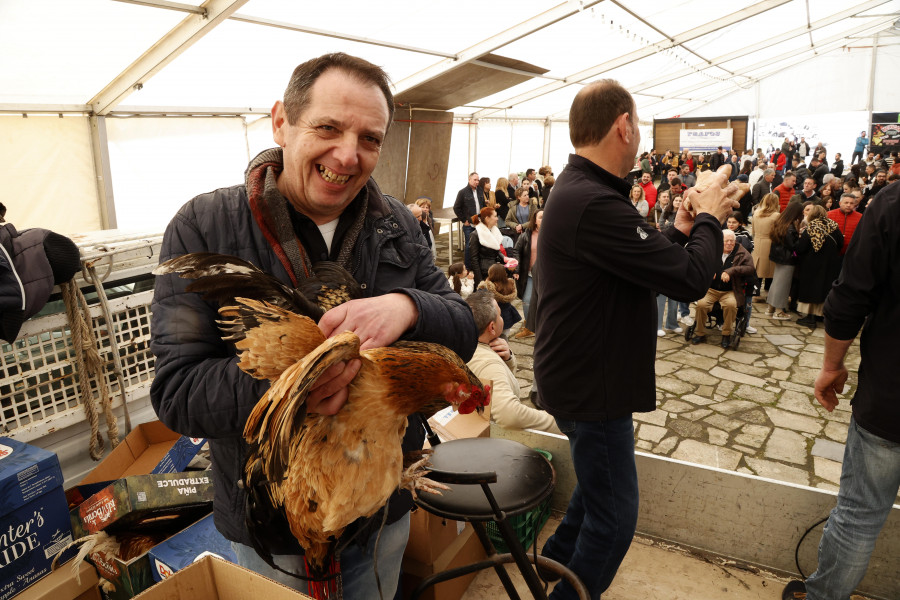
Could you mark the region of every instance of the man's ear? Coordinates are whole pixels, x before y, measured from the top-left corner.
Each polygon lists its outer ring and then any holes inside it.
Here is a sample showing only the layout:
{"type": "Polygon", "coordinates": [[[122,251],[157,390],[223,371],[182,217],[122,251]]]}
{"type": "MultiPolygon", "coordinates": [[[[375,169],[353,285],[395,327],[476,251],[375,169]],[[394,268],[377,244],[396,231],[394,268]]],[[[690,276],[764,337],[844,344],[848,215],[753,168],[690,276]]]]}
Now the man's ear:
{"type": "Polygon", "coordinates": [[[285,109],[283,102],[279,100],[275,102],[271,110],[272,121],[273,139],[278,145],[283,147],[285,143],[284,138],[284,133],[282,129],[287,122],[287,119],[285,109]]]}
{"type": "Polygon", "coordinates": [[[615,123],[616,129],[624,144],[630,144],[636,129],[632,125],[631,113],[625,112],[617,118],[615,123]]]}

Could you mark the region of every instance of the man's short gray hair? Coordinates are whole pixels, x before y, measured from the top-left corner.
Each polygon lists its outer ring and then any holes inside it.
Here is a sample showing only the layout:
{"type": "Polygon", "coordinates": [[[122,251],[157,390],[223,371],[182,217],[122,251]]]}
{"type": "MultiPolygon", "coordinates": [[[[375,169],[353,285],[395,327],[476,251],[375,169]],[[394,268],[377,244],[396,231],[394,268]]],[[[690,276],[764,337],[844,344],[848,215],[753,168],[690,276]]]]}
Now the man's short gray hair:
{"type": "Polygon", "coordinates": [[[723,239],[730,237],[736,240],[736,236],[734,232],[730,229],[723,229],[722,231],[723,235],[723,239]]]}
{"type": "Polygon", "coordinates": [[[479,336],[496,317],[496,313],[493,302],[494,298],[492,293],[486,289],[479,289],[469,295],[466,300],[473,313],[473,315],[479,336]]]}
{"type": "Polygon", "coordinates": [[[764,172],[764,177],[767,176],[773,175],[775,174],[775,170],[770,168],[766,168],[764,172]]]}

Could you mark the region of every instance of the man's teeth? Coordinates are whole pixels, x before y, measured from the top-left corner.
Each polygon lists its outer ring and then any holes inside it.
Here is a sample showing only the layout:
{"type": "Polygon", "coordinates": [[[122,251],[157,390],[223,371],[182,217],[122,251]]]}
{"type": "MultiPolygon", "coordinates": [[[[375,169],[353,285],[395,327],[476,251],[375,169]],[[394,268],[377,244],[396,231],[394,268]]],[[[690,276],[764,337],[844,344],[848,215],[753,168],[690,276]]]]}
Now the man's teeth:
{"type": "Polygon", "coordinates": [[[323,165],[319,165],[319,171],[322,178],[331,183],[342,184],[346,183],[349,179],[351,175],[340,175],[332,171],[323,165]]]}

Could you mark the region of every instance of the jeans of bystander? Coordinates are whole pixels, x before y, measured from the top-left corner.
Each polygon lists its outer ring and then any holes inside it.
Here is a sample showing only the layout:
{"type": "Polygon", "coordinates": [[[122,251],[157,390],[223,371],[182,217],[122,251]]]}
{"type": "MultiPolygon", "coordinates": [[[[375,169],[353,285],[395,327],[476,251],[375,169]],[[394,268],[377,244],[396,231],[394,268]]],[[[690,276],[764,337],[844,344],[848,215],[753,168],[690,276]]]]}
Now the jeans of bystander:
{"type": "Polygon", "coordinates": [[[846,600],[865,575],[870,557],[877,539],[900,489],[900,444],[886,440],[863,429],[851,418],[844,455],[837,505],[830,513],[819,547],[818,568],[806,581],[807,600],[846,600]]]}
{"type": "MultiPolygon", "coordinates": [[[[542,554],[567,566],[577,574],[587,587],[593,600],[598,600],[611,583],[631,543],[637,523],[639,495],[634,453],[634,438],[632,416],[628,416],[608,421],[572,421],[556,418],[559,428],[568,438],[577,481],[565,515],[557,529],[543,547],[542,554]]],[[[550,596],[551,600],[576,599],[577,595],[569,583],[563,580],[554,589],[550,596]]]]}
{"type": "MultiPolygon", "coordinates": [[[[365,600],[393,599],[398,586],[402,558],[409,537],[410,517],[408,513],[399,520],[384,527],[377,542],[377,559],[378,581],[375,575],[377,533],[371,535],[365,548],[351,542],[343,551],[340,560],[343,594],[345,598],[365,600]],[[378,583],[383,593],[379,594],[378,583]]],[[[307,582],[272,568],[259,556],[253,548],[236,542],[232,542],[238,564],[303,593],[308,593],[307,582]]],[[[291,572],[305,575],[303,555],[277,555],[272,558],[280,568],[291,572]]]]}

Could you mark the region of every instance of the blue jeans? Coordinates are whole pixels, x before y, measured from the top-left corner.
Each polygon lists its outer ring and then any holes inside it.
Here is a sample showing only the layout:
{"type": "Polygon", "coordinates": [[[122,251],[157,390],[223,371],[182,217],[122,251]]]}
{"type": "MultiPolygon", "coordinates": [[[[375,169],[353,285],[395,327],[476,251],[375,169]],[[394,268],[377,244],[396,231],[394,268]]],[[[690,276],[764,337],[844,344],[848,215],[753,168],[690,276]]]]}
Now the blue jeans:
{"type": "Polygon", "coordinates": [[[806,580],[807,600],[846,600],[865,575],[870,557],[877,539],[900,489],[900,444],[883,439],[863,429],[851,418],[844,456],[837,504],[830,514],[819,546],[818,569],[806,580]]]}
{"type": "MultiPolygon", "coordinates": [[[[468,243],[471,235],[475,230],[474,226],[467,225],[463,225],[462,228],[464,236],[464,264],[467,270],[471,270],[471,260],[469,254],[469,247],[468,243]]],[[[486,277],[486,274],[483,275],[486,277]]]]}
{"type": "MultiPolygon", "coordinates": [[[[382,592],[380,597],[375,575],[375,545],[377,533],[371,535],[365,549],[352,543],[342,552],[341,559],[343,597],[353,600],[389,600],[393,598],[397,590],[402,559],[409,535],[410,517],[408,512],[403,518],[387,526],[382,530],[377,550],[377,566],[382,592]]],[[[254,548],[232,541],[238,564],[303,593],[308,593],[306,581],[286,574],[271,568],[256,552],[254,548]]],[[[304,560],[302,555],[275,555],[274,560],[279,567],[294,573],[305,573],[304,560]]]]}
{"type": "Polygon", "coordinates": [[[657,303],[658,315],[657,319],[658,325],[658,329],[663,329],[663,315],[666,305],[668,305],[668,313],[666,316],[666,329],[673,330],[678,327],[677,319],[678,303],[676,300],[670,299],[661,294],[657,294],[657,303]]]}
{"type": "Polygon", "coordinates": [[[533,290],[533,279],[530,273],[529,273],[528,277],[523,294],[522,298],[523,310],[525,318],[527,319],[533,290]]]}
{"type": "MultiPolygon", "coordinates": [[[[635,531],[638,514],[639,494],[634,454],[633,422],[630,416],[603,422],[570,421],[556,418],[559,428],[568,438],[577,481],[565,515],[556,531],[548,540],[542,550],[542,555],[558,561],[573,570],[589,589],[592,599],[598,600],[611,583],[631,543],[635,531]]],[[[550,596],[551,600],[575,599],[578,595],[564,579],[555,588],[550,596]]]]}
{"type": "Polygon", "coordinates": [[[680,319],[680,317],[689,316],[690,312],[690,304],[687,302],[678,302],[678,315],[680,319]]]}

